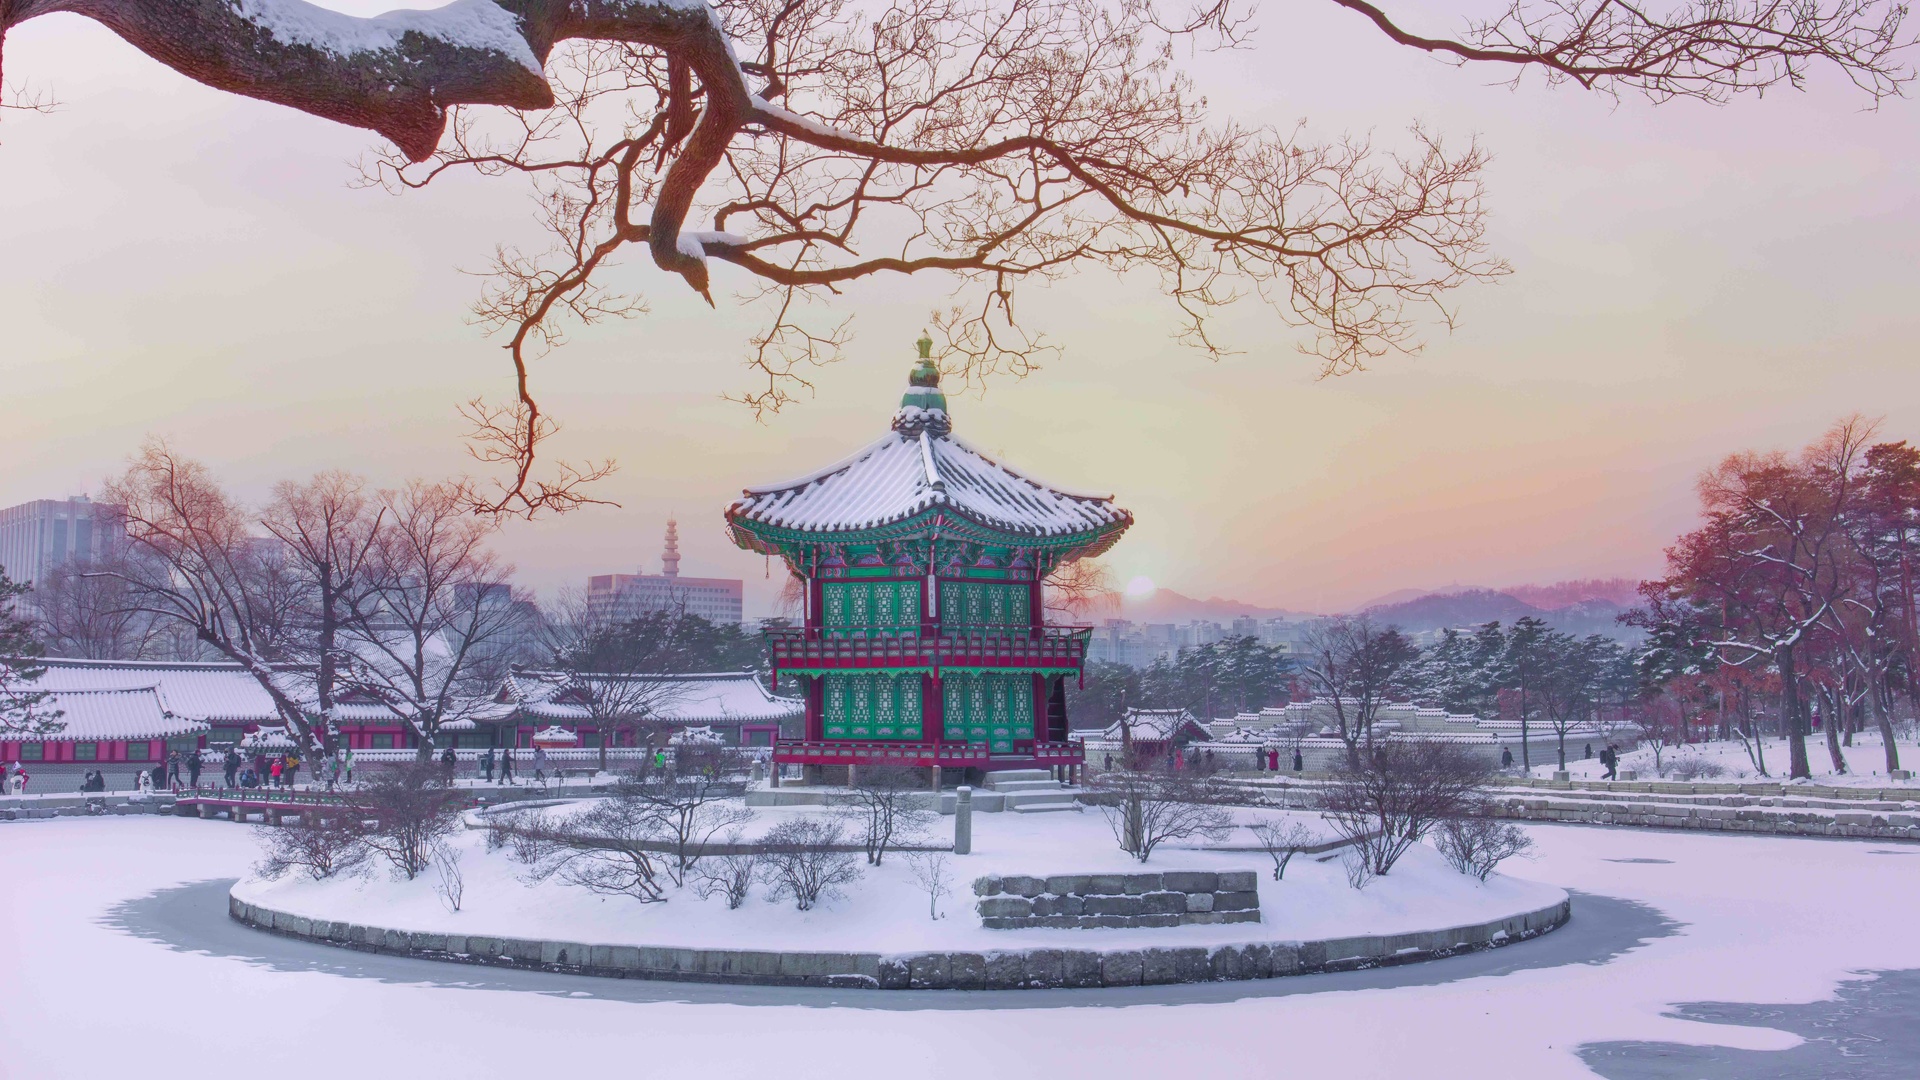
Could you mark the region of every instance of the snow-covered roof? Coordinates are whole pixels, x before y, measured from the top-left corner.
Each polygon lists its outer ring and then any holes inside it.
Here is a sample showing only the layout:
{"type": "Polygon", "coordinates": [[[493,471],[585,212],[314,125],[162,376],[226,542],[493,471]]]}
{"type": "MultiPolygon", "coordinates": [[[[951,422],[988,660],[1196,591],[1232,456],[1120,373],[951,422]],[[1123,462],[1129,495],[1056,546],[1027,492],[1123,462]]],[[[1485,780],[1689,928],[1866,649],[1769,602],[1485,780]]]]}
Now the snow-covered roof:
{"type": "Polygon", "coordinates": [[[1165,742],[1181,736],[1191,739],[1207,740],[1212,737],[1207,728],[1199,723],[1184,709],[1129,709],[1125,721],[1112,722],[1101,734],[1101,738],[1118,741],[1129,736],[1136,742],[1165,742]]]}
{"type": "Polygon", "coordinates": [[[780,721],[805,714],[803,701],[771,695],[751,672],[622,675],[531,671],[520,671],[507,676],[496,699],[509,710],[535,719],[576,723],[590,719],[592,714],[585,697],[610,684],[619,684],[622,692],[630,691],[631,704],[644,707],[652,720],[678,725],[780,721]]]}
{"type": "Polygon", "coordinates": [[[719,745],[724,743],[724,737],[710,726],[701,725],[688,727],[677,732],[668,739],[670,745],[719,745]]]}
{"type": "Polygon", "coordinates": [[[888,434],[851,456],[818,472],[776,484],[748,489],[726,512],[738,541],[743,529],[758,524],[795,532],[828,534],[875,528],[904,521],[937,507],[997,531],[1042,539],[1110,530],[1114,538],[1133,521],[1130,513],[1114,505],[1112,496],[1075,493],[1051,487],[1026,477],[954,437],[935,373],[927,363],[917,373],[888,434]]]}
{"type": "Polygon", "coordinates": [[[48,658],[36,662],[44,666],[45,672],[33,685],[34,689],[56,692],[143,689],[156,689],[163,708],[177,717],[217,724],[280,722],[271,697],[239,664],[109,661],[48,658]]]}
{"type": "Polygon", "coordinates": [[[166,738],[208,731],[208,724],[169,713],[154,685],[134,688],[96,690],[90,689],[68,690],[51,693],[34,711],[48,715],[57,711],[59,730],[44,734],[0,733],[1,740],[85,742],[166,738]]]}
{"type": "Polygon", "coordinates": [[[579,742],[578,735],[574,732],[556,725],[550,725],[534,733],[532,740],[537,746],[541,744],[560,745],[573,745],[579,742]]]}

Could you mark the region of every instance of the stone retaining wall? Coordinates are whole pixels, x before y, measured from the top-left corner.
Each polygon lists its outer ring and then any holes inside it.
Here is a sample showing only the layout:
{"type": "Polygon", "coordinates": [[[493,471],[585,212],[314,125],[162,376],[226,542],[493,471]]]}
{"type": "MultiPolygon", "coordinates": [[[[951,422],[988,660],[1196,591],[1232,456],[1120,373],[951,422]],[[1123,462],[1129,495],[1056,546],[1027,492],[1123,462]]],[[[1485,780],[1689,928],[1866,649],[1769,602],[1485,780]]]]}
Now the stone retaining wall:
{"type": "Polygon", "coordinates": [[[1920,814],[1859,812],[1822,813],[1770,808],[1742,808],[1653,803],[1602,803],[1507,797],[1488,802],[1495,816],[1519,821],[1648,827],[1811,837],[1844,837],[1889,840],[1920,840],[1920,814]]]}
{"type": "Polygon", "coordinates": [[[1434,931],[1306,942],[1275,941],[1200,947],[1157,947],[1103,951],[1084,949],[1035,949],[976,952],[944,951],[903,954],[811,953],[608,945],[482,936],[408,932],[294,916],[230,897],[230,916],[262,930],[346,948],[446,961],[619,978],[884,989],[986,989],[1073,988],[1260,979],[1416,962],[1514,943],[1557,929],[1570,918],[1570,901],[1489,922],[1434,931]]]}
{"type": "Polygon", "coordinates": [[[1260,921],[1257,873],[1253,871],[1218,872],[1172,872],[1163,873],[982,877],[972,883],[982,924],[989,929],[1059,928],[1131,928],[1260,921]]]}

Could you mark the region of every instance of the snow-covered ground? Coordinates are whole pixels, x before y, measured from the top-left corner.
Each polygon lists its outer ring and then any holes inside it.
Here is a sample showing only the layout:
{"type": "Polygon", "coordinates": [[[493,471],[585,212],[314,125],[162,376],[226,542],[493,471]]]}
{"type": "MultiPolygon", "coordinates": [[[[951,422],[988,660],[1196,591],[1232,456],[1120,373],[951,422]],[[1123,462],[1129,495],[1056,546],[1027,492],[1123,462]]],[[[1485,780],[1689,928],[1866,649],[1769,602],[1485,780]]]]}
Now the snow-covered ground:
{"type": "MultiPolygon", "coordinates": [[[[1864,732],[1854,735],[1853,746],[1841,748],[1849,770],[1843,775],[1835,773],[1824,733],[1816,733],[1806,740],[1813,782],[1821,785],[1883,788],[1911,784],[1920,788],[1920,781],[1895,782],[1887,774],[1885,752],[1878,732],[1864,732]]],[[[1699,782],[1786,779],[1789,761],[1785,738],[1764,739],[1763,755],[1769,777],[1761,777],[1745,747],[1738,741],[1712,741],[1665,748],[1659,757],[1670,773],[1678,761],[1697,759],[1719,765],[1723,775],[1698,777],[1699,782]]],[[[1574,779],[1602,779],[1605,770],[1597,759],[1602,744],[1593,742],[1594,759],[1582,759],[1585,741],[1568,741],[1568,770],[1574,779]]],[[[1635,771],[1642,780],[1657,779],[1652,748],[1644,747],[1621,755],[1621,768],[1635,771]]],[[[1920,770],[1920,747],[1909,741],[1900,745],[1902,768],[1920,770]]],[[[1551,748],[1544,756],[1537,757],[1530,774],[1538,778],[1549,778],[1557,767],[1551,748]]]]}
{"type": "MultiPolygon", "coordinates": [[[[1538,857],[1522,872],[1545,883],[1648,903],[1685,925],[1604,963],[1567,963],[1427,985],[1445,971],[1473,970],[1471,959],[1394,970],[1425,977],[1393,988],[1312,992],[1343,980],[1231,984],[1170,999],[1187,1005],[1133,1004],[1145,991],[999,995],[799,992],[775,1005],[751,988],[661,987],[659,1000],[567,990],[597,981],[539,976],[544,993],[492,988],[484,970],[393,960],[408,976],[354,977],[358,955],[235,929],[241,955],[179,951],[133,935],[103,919],[120,902],[185,882],[241,876],[258,855],[249,830],[189,819],[63,819],[0,826],[0,1077],[198,1077],[249,1061],[277,1077],[594,1075],[621,1061],[651,1077],[976,1078],[986,1071],[1117,1078],[1176,1075],[1440,1078],[1591,1078],[1575,1051],[1593,1040],[1648,1039],[1780,1050],[1795,1041],[1783,1032],[1700,1023],[1662,1015],[1672,1003],[1699,1000],[1806,1002],[1831,996],[1840,982],[1865,969],[1920,968],[1920,943],[1903,898],[1920,892],[1920,846],[1537,826],[1538,857]],[[329,965],[315,970],[247,958],[293,946],[325,956],[329,965]]],[[[1549,956],[1582,919],[1577,898],[1574,927],[1485,957],[1549,956]]]]}
{"type": "MultiPolygon", "coordinates": [[[[838,899],[810,912],[799,912],[791,901],[769,902],[762,887],[739,910],[728,910],[722,898],[703,900],[691,889],[670,890],[667,903],[643,904],[625,896],[602,896],[556,880],[530,884],[505,849],[489,854],[478,830],[455,838],[466,892],[460,912],[449,912],[436,893],[433,871],[412,881],[396,881],[383,871],[353,879],[317,882],[302,875],[243,882],[236,891],[243,899],[292,914],[408,930],[538,938],[600,944],[898,952],[939,948],[980,949],[1028,947],[1125,948],[1146,945],[1207,945],[1271,939],[1309,940],[1438,929],[1492,920],[1552,906],[1566,895],[1559,888],[1497,874],[1485,884],[1453,871],[1433,849],[1417,845],[1391,872],[1357,893],[1348,885],[1340,860],[1299,856],[1290,861],[1283,881],[1272,881],[1270,858],[1260,851],[1214,852],[1162,846],[1145,865],[1119,850],[1103,814],[975,814],[973,855],[949,858],[953,894],[940,903],[945,918],[931,920],[926,892],[914,881],[906,858],[896,852],[876,868],[863,866],[863,876],[838,899]],[[1137,929],[988,931],[973,912],[972,879],[989,874],[1119,873],[1166,870],[1253,870],[1261,876],[1262,923],[1137,929]]],[[[824,810],[762,810],[753,824],[761,831],[783,816],[824,815],[824,810]]],[[[1243,829],[1226,842],[1246,845],[1252,839],[1243,829]]],[[[1242,818],[1287,816],[1242,810],[1242,818]]],[[[1318,815],[1294,815],[1318,827],[1318,815]]],[[[1527,864],[1517,860],[1509,866],[1524,875],[1527,864]]],[[[951,817],[934,826],[949,833],[951,817]]]]}

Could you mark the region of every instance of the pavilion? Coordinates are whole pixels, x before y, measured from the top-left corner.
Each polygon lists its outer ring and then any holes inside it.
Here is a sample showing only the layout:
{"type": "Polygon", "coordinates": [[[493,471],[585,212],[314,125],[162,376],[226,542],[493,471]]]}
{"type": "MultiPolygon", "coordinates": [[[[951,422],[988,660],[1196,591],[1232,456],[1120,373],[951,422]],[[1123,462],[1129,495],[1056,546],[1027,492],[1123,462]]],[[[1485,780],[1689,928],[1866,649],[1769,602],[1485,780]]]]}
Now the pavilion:
{"type": "Polygon", "coordinates": [[[1047,625],[1042,590],[1047,577],[1066,563],[1106,552],[1133,521],[1109,496],[1070,493],[1025,477],[956,438],[929,340],[923,336],[906,392],[886,434],[841,462],[784,483],[748,489],[725,511],[731,537],[742,548],[778,558],[805,583],[805,625],[769,628],[774,678],[805,688],[805,737],[775,742],[775,762],[808,766],[814,780],[821,765],[876,765],[983,770],[1047,768],[1065,772],[1085,760],[1081,746],[1068,738],[1064,680],[1081,673],[1091,628],[1047,625]]]}

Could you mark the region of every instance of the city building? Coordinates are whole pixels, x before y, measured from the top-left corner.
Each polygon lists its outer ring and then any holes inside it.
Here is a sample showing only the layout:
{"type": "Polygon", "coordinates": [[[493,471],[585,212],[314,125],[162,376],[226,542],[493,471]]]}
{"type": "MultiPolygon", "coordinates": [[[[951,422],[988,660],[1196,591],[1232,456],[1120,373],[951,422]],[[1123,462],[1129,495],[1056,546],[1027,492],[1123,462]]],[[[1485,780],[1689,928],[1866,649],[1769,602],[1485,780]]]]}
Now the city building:
{"type": "Polygon", "coordinates": [[[1046,625],[1041,589],[1047,576],[1065,563],[1106,552],[1133,521],[1109,496],[1072,494],[1043,485],[988,458],[955,437],[928,339],[922,336],[918,362],[887,434],[838,465],[786,483],[748,490],[725,511],[731,535],[740,547],[782,560],[806,585],[805,625],[768,630],[775,675],[782,685],[805,688],[806,737],[776,743],[775,762],[803,765],[817,782],[820,766],[877,764],[932,768],[993,769],[1076,766],[1083,760],[1080,744],[1068,741],[1064,680],[1081,672],[1091,629],[1046,625]]]}
{"type": "Polygon", "coordinates": [[[597,616],[612,621],[626,621],[654,611],[682,611],[713,622],[738,624],[743,621],[743,581],[739,579],[717,579],[680,577],[677,521],[668,520],[660,575],[630,574],[597,575],[589,578],[587,596],[589,607],[597,616]]]}
{"type": "Polygon", "coordinates": [[[37,582],[49,571],[71,561],[101,559],[114,552],[116,541],[125,536],[116,506],[95,503],[84,495],[60,500],[42,499],[0,510],[0,566],[12,581],[24,583],[37,582]]]}

